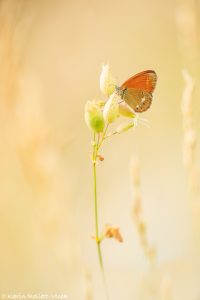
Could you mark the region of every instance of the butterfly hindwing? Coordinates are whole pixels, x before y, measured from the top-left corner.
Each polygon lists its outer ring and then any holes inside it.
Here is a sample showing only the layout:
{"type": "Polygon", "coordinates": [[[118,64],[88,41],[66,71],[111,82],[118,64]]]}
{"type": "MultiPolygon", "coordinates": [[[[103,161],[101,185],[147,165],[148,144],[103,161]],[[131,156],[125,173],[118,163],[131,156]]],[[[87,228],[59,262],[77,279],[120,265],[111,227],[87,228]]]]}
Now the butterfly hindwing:
{"type": "Polygon", "coordinates": [[[123,100],[136,112],[140,113],[145,111],[151,106],[152,100],[153,97],[151,93],[145,92],[144,90],[140,90],[131,88],[127,88],[129,89],[126,89],[123,96],[123,100]]]}

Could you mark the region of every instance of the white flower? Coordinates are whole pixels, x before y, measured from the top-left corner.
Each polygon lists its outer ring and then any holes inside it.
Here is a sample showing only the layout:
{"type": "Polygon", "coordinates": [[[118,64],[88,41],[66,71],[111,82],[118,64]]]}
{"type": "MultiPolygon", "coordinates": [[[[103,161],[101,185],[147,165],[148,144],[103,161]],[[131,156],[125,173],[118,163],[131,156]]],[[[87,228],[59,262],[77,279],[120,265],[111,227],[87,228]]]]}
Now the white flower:
{"type": "Polygon", "coordinates": [[[115,91],[116,84],[116,80],[115,79],[111,73],[110,70],[109,65],[103,65],[102,70],[100,77],[100,89],[102,92],[103,93],[109,96],[115,91]]]}
{"type": "Polygon", "coordinates": [[[105,105],[103,111],[103,115],[105,122],[110,123],[114,122],[114,121],[118,116],[119,118],[119,106],[118,102],[122,99],[115,93],[113,93],[108,100],[105,105]]]}

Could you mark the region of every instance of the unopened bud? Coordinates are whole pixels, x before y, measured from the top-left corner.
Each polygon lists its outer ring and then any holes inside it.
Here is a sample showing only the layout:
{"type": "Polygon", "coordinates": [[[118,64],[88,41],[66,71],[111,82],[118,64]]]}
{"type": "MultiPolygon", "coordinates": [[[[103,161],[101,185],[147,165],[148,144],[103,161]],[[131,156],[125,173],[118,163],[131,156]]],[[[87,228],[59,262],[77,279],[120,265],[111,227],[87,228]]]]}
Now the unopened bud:
{"type": "Polygon", "coordinates": [[[98,157],[99,161],[104,161],[104,157],[100,155],[96,156],[98,157]]]}
{"type": "Polygon", "coordinates": [[[131,123],[124,123],[118,126],[116,130],[117,133],[119,134],[127,131],[131,128],[134,127],[135,123],[134,125],[134,122],[129,122],[131,123]]]}
{"type": "Polygon", "coordinates": [[[119,242],[123,242],[123,238],[120,232],[120,229],[115,227],[109,226],[111,225],[106,225],[105,232],[104,231],[104,236],[107,238],[113,238],[117,240],[119,242]]]}
{"type": "Polygon", "coordinates": [[[118,116],[119,118],[119,106],[118,102],[120,101],[120,97],[117,94],[113,93],[108,100],[105,105],[103,110],[103,114],[105,122],[112,123],[118,116]]]}
{"type": "Polygon", "coordinates": [[[105,122],[104,121],[103,114],[99,105],[94,101],[88,101],[85,106],[85,119],[86,123],[90,130],[91,130],[98,133],[103,131],[105,122]]]}
{"type": "Polygon", "coordinates": [[[102,92],[103,93],[109,96],[115,91],[116,84],[116,80],[115,79],[111,73],[110,70],[109,65],[103,65],[102,70],[100,77],[100,88],[102,92]]]}

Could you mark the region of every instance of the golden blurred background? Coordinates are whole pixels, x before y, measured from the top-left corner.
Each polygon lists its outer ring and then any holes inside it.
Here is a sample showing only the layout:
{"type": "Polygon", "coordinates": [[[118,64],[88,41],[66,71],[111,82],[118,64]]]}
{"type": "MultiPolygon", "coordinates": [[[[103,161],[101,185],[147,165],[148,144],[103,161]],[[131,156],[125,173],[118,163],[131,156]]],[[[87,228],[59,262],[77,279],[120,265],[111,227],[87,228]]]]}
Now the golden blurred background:
{"type": "Polygon", "coordinates": [[[192,97],[192,131],[197,135],[200,129],[199,105],[200,53],[199,40],[200,20],[200,2],[193,0],[162,1],[132,0],[117,1],[67,0],[0,0],[0,131],[1,135],[0,160],[0,213],[0,266],[1,270],[0,294],[40,293],[45,294],[67,294],[69,300],[105,300],[95,243],[91,238],[94,232],[90,133],[84,121],[84,106],[87,100],[104,99],[99,88],[99,77],[103,63],[109,63],[113,73],[120,84],[132,75],[146,69],[154,69],[159,77],[151,109],[141,116],[149,120],[150,128],[140,125],[136,129],[111,140],[103,146],[105,161],[98,166],[98,186],[100,225],[111,224],[120,227],[125,242],[121,244],[108,239],[103,245],[103,254],[110,299],[167,300],[200,300],[200,196],[191,186],[198,176],[196,167],[199,163],[199,147],[196,143],[196,137],[186,147],[191,155],[191,165],[185,169],[182,156],[184,141],[184,129],[181,108],[182,98],[192,97]],[[131,159],[136,156],[140,159],[142,212],[147,229],[148,242],[156,248],[156,264],[150,266],[142,248],[138,231],[132,216],[134,201],[132,193],[131,170],[131,159]],[[182,75],[188,74],[195,87],[192,96],[182,75]]]}

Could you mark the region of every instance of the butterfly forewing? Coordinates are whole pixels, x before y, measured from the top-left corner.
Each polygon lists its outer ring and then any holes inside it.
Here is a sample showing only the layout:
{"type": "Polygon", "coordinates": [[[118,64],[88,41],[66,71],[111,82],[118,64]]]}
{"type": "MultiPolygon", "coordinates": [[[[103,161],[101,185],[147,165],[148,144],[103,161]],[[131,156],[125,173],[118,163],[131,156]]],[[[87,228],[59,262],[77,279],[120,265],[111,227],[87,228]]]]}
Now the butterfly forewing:
{"type": "Polygon", "coordinates": [[[147,110],[151,105],[153,96],[152,97],[152,92],[154,91],[156,84],[157,80],[157,76],[155,72],[151,70],[147,70],[137,74],[133,76],[123,83],[120,88],[123,100],[136,112],[143,112],[147,110]]]}
{"type": "Polygon", "coordinates": [[[148,70],[139,73],[131,77],[121,85],[121,88],[132,88],[139,89],[143,90],[147,92],[153,92],[155,88],[157,80],[157,76],[154,70],[148,70]]]}

